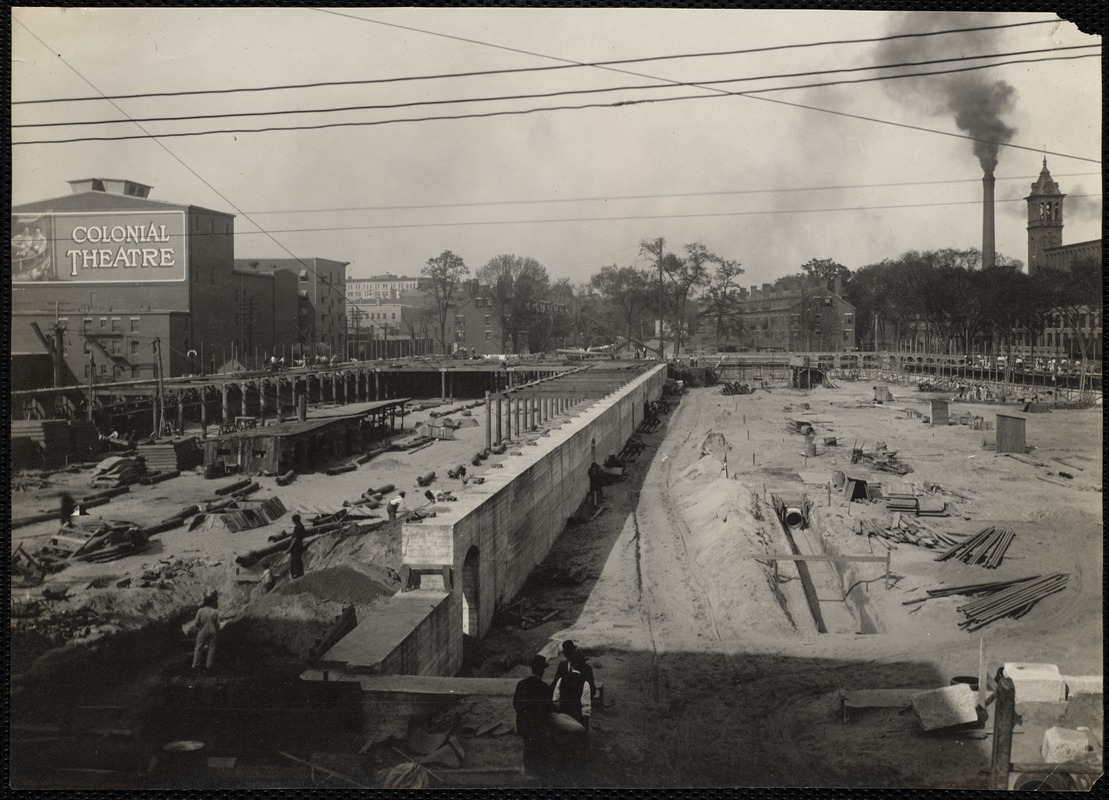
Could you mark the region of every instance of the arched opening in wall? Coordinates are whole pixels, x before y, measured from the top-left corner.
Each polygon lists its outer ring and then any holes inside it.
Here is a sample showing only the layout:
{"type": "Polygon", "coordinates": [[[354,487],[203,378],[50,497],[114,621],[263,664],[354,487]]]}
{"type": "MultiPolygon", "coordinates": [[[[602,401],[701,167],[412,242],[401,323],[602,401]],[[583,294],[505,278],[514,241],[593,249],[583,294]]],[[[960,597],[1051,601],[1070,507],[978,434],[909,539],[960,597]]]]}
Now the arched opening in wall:
{"type": "Polygon", "coordinates": [[[467,636],[478,637],[480,628],[480,559],[478,547],[471,547],[467,553],[463,564],[462,575],[463,634],[467,636]]]}

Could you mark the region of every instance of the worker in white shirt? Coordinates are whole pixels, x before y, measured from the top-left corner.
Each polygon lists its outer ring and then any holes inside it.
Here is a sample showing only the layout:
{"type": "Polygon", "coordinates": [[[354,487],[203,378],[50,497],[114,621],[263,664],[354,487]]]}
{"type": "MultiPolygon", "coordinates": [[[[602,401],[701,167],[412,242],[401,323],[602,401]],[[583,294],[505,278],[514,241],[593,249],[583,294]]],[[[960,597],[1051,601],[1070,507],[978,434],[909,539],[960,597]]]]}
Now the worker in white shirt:
{"type": "Polygon", "coordinates": [[[387,509],[389,520],[394,520],[398,515],[400,513],[405,510],[405,499],[406,493],[401,490],[387,505],[387,509]]]}

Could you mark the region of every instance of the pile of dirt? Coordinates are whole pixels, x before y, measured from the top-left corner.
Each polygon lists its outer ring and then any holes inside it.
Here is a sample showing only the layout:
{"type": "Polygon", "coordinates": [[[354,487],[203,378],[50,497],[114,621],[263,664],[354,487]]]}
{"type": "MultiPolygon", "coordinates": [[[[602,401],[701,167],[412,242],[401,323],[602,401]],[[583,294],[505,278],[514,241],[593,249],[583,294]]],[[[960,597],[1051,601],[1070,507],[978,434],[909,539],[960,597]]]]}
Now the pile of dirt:
{"type": "Polygon", "coordinates": [[[317,599],[347,605],[371,605],[381,598],[395,593],[394,589],[367,574],[348,566],[333,566],[309,571],[301,578],[287,582],[274,589],[272,594],[290,596],[310,594],[317,599]]]}
{"type": "Polygon", "coordinates": [[[679,510],[689,531],[686,536],[690,555],[701,569],[723,637],[738,647],[743,637],[752,634],[789,635],[810,629],[807,607],[795,565],[791,561],[774,564],[755,560],[757,556],[781,551],[788,547],[772,510],[768,508],[739,481],[726,479],[714,462],[701,460],[686,470],[671,488],[673,497],[680,497],[679,510]]]}

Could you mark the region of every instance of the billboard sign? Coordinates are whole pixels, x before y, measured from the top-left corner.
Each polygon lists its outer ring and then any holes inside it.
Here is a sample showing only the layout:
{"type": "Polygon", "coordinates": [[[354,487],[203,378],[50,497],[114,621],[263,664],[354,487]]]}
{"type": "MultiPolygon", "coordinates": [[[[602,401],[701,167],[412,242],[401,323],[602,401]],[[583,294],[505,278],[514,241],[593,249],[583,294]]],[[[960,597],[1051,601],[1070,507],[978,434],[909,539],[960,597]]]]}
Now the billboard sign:
{"type": "Polygon", "coordinates": [[[144,211],[140,212],[11,214],[11,272],[13,282],[120,283],[186,281],[186,221],[184,211],[144,211]]]}

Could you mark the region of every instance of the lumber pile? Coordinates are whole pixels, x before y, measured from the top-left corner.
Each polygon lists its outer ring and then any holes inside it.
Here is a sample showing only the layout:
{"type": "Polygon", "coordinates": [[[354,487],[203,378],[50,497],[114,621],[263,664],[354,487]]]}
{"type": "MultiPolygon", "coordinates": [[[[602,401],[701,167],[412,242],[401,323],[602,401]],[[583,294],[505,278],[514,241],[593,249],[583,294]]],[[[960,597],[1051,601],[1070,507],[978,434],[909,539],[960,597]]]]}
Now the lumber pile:
{"type": "Polygon", "coordinates": [[[615,456],[616,460],[623,464],[634,462],[643,450],[648,446],[631,437],[625,444],[621,451],[615,456]]]}
{"type": "Polygon", "coordinates": [[[261,500],[247,500],[239,494],[225,505],[221,502],[219,507],[197,515],[189,527],[189,531],[202,530],[223,529],[233,533],[262,527],[280,518],[286,513],[286,509],[279,497],[274,496],[261,500]]]}
{"type": "Polygon", "coordinates": [[[51,468],[64,465],[70,453],[70,436],[69,423],[65,420],[12,420],[10,424],[10,434],[13,446],[13,462],[16,467],[31,466],[51,468]]]}
{"type": "Polygon", "coordinates": [[[147,538],[139,528],[129,522],[104,523],[94,529],[78,527],[62,527],[33,554],[31,561],[47,572],[56,572],[75,560],[103,563],[144,551],[148,546],[147,538]]]}
{"type": "Polygon", "coordinates": [[[166,472],[192,470],[203,464],[203,452],[195,436],[140,445],[137,449],[138,458],[142,459],[148,472],[166,472]]]}
{"type": "Polygon", "coordinates": [[[413,435],[394,440],[390,445],[390,450],[411,452],[433,443],[436,438],[423,435],[413,435]]]}
{"type": "Polygon", "coordinates": [[[959,623],[959,627],[970,632],[976,631],[999,619],[1007,617],[1020,618],[1029,612],[1041,599],[1065,589],[1070,575],[1060,573],[1044,576],[1037,576],[1006,588],[992,592],[957,608],[967,618],[959,623]]]}
{"type": "Polygon", "coordinates": [[[1013,531],[992,526],[982,530],[939,555],[935,560],[942,561],[953,558],[970,565],[978,565],[991,569],[995,568],[1001,564],[1005,553],[1016,535],[1013,531]]]}
{"type": "Polygon", "coordinates": [[[795,419],[787,417],[785,421],[787,431],[804,435],[807,435],[813,431],[813,425],[808,421],[801,419],[795,419]]]}
{"type": "Polygon", "coordinates": [[[661,420],[656,416],[652,416],[650,417],[646,417],[640,425],[637,430],[638,433],[653,433],[662,425],[661,420]]]}
{"type": "Polygon", "coordinates": [[[887,528],[871,520],[860,521],[859,534],[880,538],[888,542],[918,546],[930,549],[949,548],[961,541],[950,535],[932,529],[899,514],[895,514],[893,523],[887,528]]]}

